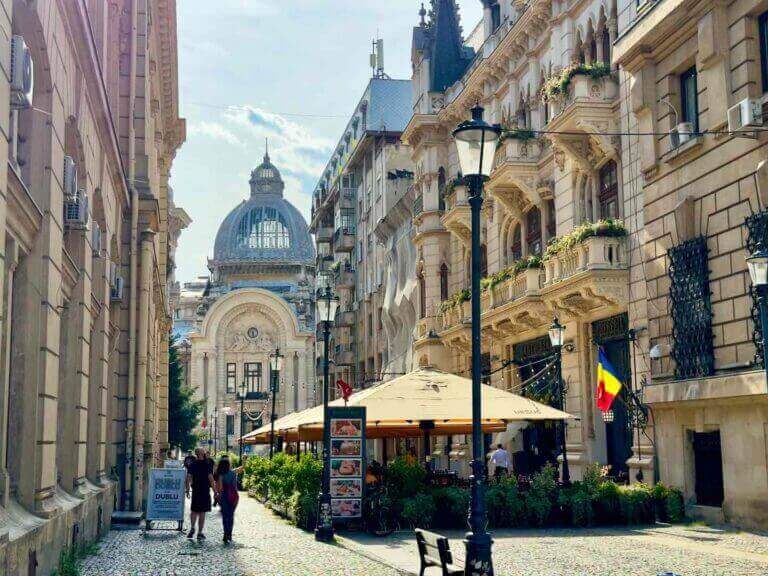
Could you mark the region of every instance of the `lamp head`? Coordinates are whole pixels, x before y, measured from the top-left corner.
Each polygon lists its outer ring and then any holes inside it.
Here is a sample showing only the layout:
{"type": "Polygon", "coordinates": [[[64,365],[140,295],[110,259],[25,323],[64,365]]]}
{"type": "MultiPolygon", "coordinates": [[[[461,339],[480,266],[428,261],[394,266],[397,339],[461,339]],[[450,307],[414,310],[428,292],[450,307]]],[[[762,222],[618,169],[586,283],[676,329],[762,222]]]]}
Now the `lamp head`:
{"type": "Polygon", "coordinates": [[[551,326],[548,331],[551,344],[553,347],[558,348],[563,346],[564,336],[565,327],[559,323],[557,317],[555,317],[551,326]]]}
{"type": "Polygon", "coordinates": [[[472,109],[472,119],[461,123],[453,132],[462,173],[466,176],[487,179],[491,172],[496,148],[501,132],[500,127],[490,125],[483,120],[483,108],[477,105],[472,109]]]}
{"type": "Polygon", "coordinates": [[[752,282],[755,287],[763,287],[768,286],[768,252],[760,246],[754,253],[747,257],[746,261],[748,266],[750,275],[752,282]]]}

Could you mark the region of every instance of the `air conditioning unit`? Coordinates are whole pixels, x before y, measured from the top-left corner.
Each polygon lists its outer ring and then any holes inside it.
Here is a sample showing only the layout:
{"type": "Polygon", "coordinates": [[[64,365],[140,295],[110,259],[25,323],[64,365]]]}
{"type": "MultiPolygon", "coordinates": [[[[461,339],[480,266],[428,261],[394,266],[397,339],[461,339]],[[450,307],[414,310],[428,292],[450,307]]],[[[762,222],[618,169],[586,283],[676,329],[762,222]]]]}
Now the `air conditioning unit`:
{"type": "Polygon", "coordinates": [[[64,203],[64,222],[65,226],[87,226],[89,215],[88,204],[88,199],[85,190],[81,190],[72,198],[65,198],[64,203]]]}
{"type": "Polygon", "coordinates": [[[94,222],[91,231],[91,241],[92,253],[94,257],[99,257],[101,253],[101,230],[99,224],[96,222],[94,222]]]}
{"type": "MultiPolygon", "coordinates": [[[[731,134],[753,129],[763,125],[762,116],[762,106],[760,101],[750,98],[745,98],[727,110],[728,129],[731,134]]],[[[737,134],[735,135],[753,137],[748,134],[737,134]]]]}
{"type": "Polygon", "coordinates": [[[12,109],[26,109],[32,107],[34,80],[33,63],[31,53],[22,36],[14,35],[11,41],[11,51],[10,74],[11,93],[10,102],[12,109]]]}
{"type": "Polygon", "coordinates": [[[670,135],[672,148],[676,148],[686,143],[694,137],[694,131],[693,124],[689,122],[682,122],[670,131],[670,135]]]}
{"type": "Polygon", "coordinates": [[[113,302],[118,302],[123,300],[124,285],[124,281],[122,277],[117,275],[111,285],[110,292],[110,300],[113,302]]]}
{"type": "Polygon", "coordinates": [[[77,194],[77,168],[73,158],[69,156],[65,156],[64,159],[63,182],[63,191],[65,198],[74,198],[77,194]]]}

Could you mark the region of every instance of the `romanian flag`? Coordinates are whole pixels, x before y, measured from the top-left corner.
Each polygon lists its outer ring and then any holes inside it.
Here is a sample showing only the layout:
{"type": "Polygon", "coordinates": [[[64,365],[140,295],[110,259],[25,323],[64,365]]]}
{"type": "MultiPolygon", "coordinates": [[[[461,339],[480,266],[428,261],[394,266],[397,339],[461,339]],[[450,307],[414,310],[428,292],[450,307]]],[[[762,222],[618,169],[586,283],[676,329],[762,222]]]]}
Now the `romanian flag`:
{"type": "Polygon", "coordinates": [[[609,411],[614,400],[622,388],[622,384],[617,375],[616,371],[607,358],[602,348],[599,348],[598,378],[597,391],[597,406],[604,413],[609,411]]]}

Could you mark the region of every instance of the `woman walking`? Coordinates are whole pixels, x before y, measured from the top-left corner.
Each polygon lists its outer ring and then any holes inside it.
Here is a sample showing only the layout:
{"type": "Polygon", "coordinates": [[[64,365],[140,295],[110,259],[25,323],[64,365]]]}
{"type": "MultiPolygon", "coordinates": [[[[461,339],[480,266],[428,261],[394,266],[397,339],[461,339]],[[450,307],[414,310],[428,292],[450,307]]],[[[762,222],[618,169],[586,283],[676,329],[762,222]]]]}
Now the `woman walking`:
{"type": "Polygon", "coordinates": [[[200,541],[205,540],[204,529],[206,513],[211,511],[211,489],[216,490],[216,486],[214,482],[212,461],[207,456],[203,449],[198,448],[195,452],[196,458],[190,464],[187,470],[186,487],[186,493],[189,498],[191,489],[191,528],[187,536],[190,539],[194,537],[196,520],[198,525],[197,539],[200,541]]]}
{"type": "Polygon", "coordinates": [[[229,458],[225,456],[219,460],[216,475],[217,494],[222,518],[224,535],[223,540],[225,545],[229,544],[232,540],[232,535],[235,510],[239,501],[239,496],[237,484],[237,474],[242,471],[242,467],[232,470],[229,458]]]}

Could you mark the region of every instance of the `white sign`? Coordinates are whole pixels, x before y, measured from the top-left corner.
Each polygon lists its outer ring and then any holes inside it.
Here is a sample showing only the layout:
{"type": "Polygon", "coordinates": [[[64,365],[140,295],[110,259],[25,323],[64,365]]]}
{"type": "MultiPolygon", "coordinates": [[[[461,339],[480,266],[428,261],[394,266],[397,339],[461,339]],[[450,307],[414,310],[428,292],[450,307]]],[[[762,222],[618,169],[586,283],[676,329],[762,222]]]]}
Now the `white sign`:
{"type": "Polygon", "coordinates": [[[161,469],[155,468],[150,471],[147,504],[146,521],[184,521],[184,506],[186,469],[181,468],[169,468],[161,469]]]}
{"type": "Polygon", "coordinates": [[[167,469],[176,469],[183,468],[183,461],[174,459],[168,459],[164,461],[164,468],[167,469]]]}

